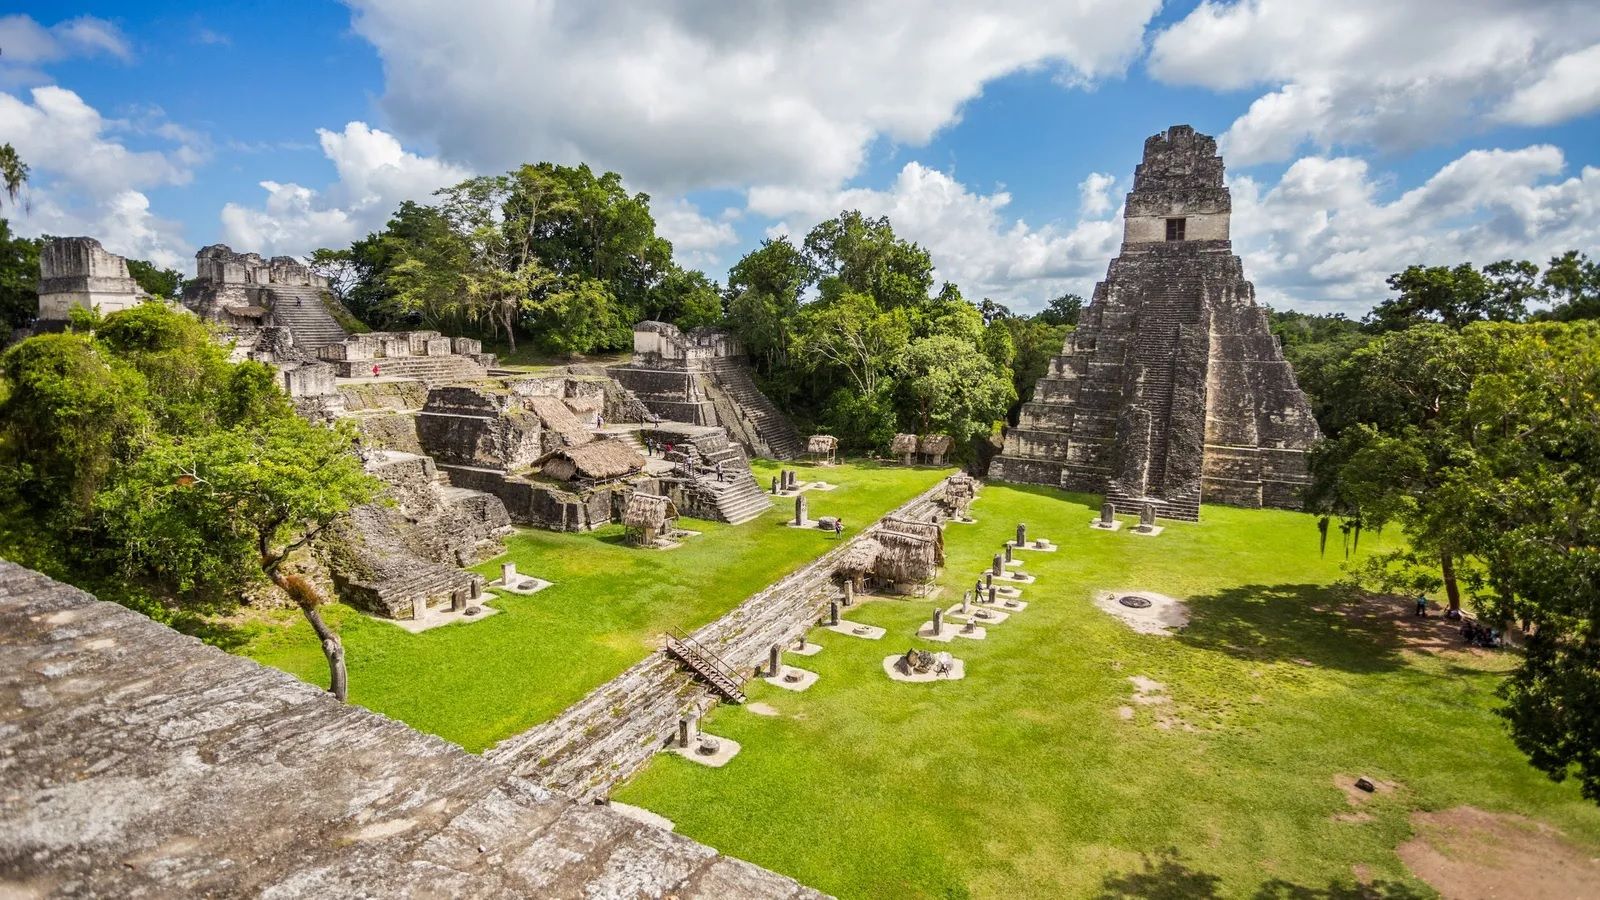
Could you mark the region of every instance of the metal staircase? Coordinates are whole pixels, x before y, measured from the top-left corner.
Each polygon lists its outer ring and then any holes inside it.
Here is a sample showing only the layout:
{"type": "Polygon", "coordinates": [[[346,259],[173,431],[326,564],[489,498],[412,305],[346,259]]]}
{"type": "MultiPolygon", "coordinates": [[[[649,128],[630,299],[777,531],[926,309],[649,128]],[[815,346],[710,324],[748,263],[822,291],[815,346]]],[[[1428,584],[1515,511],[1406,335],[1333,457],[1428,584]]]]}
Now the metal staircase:
{"type": "Polygon", "coordinates": [[[680,629],[673,627],[668,634],[666,648],[669,653],[681,661],[717,692],[732,703],[741,704],[747,699],[742,689],[743,680],[732,666],[680,629]]]}

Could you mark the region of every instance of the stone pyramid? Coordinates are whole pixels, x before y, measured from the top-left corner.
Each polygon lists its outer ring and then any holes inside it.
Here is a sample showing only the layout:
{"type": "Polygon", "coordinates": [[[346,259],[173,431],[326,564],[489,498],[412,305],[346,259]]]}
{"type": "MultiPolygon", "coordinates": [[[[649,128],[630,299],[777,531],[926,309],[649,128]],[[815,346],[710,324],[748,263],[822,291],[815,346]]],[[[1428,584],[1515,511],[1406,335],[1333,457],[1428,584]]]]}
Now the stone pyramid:
{"type": "Polygon", "coordinates": [[[1280,349],[1228,237],[1231,202],[1215,140],[1185,125],[1148,137],[1126,205],[1124,243],[1060,355],[1055,356],[990,469],[991,478],[1104,494],[1122,513],[1136,512],[1147,501],[1165,518],[1198,520],[1200,501],[1255,507],[1299,508],[1307,476],[1306,452],[1320,435],[1309,405],[1280,349]]]}

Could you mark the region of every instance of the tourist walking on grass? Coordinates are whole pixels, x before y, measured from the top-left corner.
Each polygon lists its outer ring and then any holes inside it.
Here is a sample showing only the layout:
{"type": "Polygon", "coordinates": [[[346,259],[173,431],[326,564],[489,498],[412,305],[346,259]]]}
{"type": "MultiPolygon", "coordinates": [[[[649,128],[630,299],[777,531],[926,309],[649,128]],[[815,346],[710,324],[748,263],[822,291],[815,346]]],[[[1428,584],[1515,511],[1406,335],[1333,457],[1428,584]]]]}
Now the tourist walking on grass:
{"type": "Polygon", "coordinates": [[[1427,599],[1425,594],[1419,594],[1416,600],[1416,608],[1415,615],[1419,617],[1427,617],[1427,599]]]}

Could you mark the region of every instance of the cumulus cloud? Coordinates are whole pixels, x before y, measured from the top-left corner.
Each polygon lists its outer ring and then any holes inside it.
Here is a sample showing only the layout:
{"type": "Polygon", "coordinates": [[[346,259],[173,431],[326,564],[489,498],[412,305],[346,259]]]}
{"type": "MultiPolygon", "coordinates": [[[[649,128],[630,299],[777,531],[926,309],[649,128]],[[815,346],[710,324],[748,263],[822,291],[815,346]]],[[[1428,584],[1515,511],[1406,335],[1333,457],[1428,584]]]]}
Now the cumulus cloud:
{"type": "MultiPolygon", "coordinates": [[[[1006,214],[1012,195],[1003,191],[987,194],[976,192],[946,174],[912,161],[904,166],[893,183],[883,190],[861,188],[812,192],[783,188],[759,188],[749,192],[750,211],[782,220],[773,233],[788,233],[788,222],[816,223],[851,208],[872,216],[888,215],[898,236],[919,243],[929,251],[938,270],[935,277],[957,283],[969,299],[992,298],[1020,311],[1040,309],[1052,297],[1068,289],[1086,294],[1120,244],[1121,222],[1116,218],[1084,218],[1072,224],[1048,224],[1036,227],[1006,214]]],[[[1098,212],[1110,211],[1109,202],[1098,212]]],[[[1101,182],[1101,194],[1110,184],[1101,182]]]]}
{"type": "Polygon", "coordinates": [[[1600,37],[1600,19],[1589,0],[1311,0],[1242,0],[1229,4],[1207,1],[1154,38],[1149,60],[1150,71],[1162,81],[1225,90],[1268,88],[1222,137],[1224,151],[1235,165],[1291,159],[1308,143],[1321,148],[1370,144],[1388,150],[1403,150],[1454,137],[1488,122],[1553,123],[1600,107],[1600,83],[1594,76],[1600,60],[1592,54],[1600,37]]]}
{"type": "Polygon", "coordinates": [[[156,187],[188,184],[205,151],[195,134],[167,122],[158,110],[146,110],[137,121],[105,118],[74,92],[53,85],[31,90],[31,101],[0,91],[0,132],[32,169],[25,206],[13,216],[20,232],[27,234],[89,235],[99,237],[113,252],[153,260],[165,266],[181,266],[189,251],[178,224],[153,215],[145,190],[156,187]],[[128,134],[143,137],[162,145],[159,149],[132,150],[123,140],[128,134]]]}
{"type": "Polygon", "coordinates": [[[1087,216],[1098,216],[1108,212],[1113,206],[1111,191],[1116,182],[1115,176],[1103,173],[1090,173],[1078,186],[1080,197],[1080,210],[1087,216]]]}
{"type": "Polygon", "coordinates": [[[719,258],[721,251],[737,243],[738,237],[732,222],[739,215],[739,210],[726,210],[718,217],[707,216],[685,198],[674,198],[664,202],[655,202],[651,210],[657,226],[657,233],[673,243],[674,255],[679,264],[691,268],[712,268],[719,258]]]}
{"type": "Polygon", "coordinates": [[[1507,121],[1528,125],[1549,125],[1587,114],[1600,108],[1600,42],[1583,50],[1563,56],[1550,66],[1537,81],[1520,89],[1508,99],[1499,111],[1499,116],[1507,121]]]}
{"type": "Polygon", "coordinates": [[[395,136],[358,121],[348,123],[342,132],[319,129],[318,134],[323,154],[333,163],[338,180],[322,190],[268,180],[259,183],[268,196],[261,207],[228,202],[220,213],[225,240],[236,247],[266,254],[302,255],[319,247],[345,245],[380,227],[399,204],[406,200],[427,201],[435,190],[469,178],[470,172],[438,159],[406,151],[395,136]]]}
{"type": "Polygon", "coordinates": [[[857,172],[875,138],[919,145],[959,118],[963,104],[979,95],[986,82],[1017,70],[1046,67],[1072,79],[1089,80],[1120,72],[1139,51],[1144,27],[1160,0],[1075,0],[1069,4],[1006,0],[977,4],[949,0],[897,3],[880,0],[825,0],[803,4],[709,4],[695,0],[640,4],[609,0],[585,3],[502,0],[451,6],[417,0],[353,0],[355,30],[378,48],[387,72],[383,107],[402,134],[428,139],[448,157],[489,172],[534,159],[589,162],[622,172],[649,191],[672,194],[696,188],[775,184],[833,188],[857,172]]]}
{"type": "Polygon", "coordinates": [[[81,16],[46,27],[28,15],[15,14],[0,17],[0,84],[17,85],[42,81],[46,78],[39,70],[40,66],[75,58],[105,55],[126,62],[134,58],[131,44],[114,23],[91,16],[81,16]]]}
{"type": "Polygon", "coordinates": [[[1567,177],[1564,153],[1550,145],[1536,145],[1514,150],[1474,150],[1443,166],[1422,184],[1390,200],[1383,200],[1388,181],[1361,159],[1346,157],[1305,157],[1292,164],[1277,183],[1268,188],[1249,178],[1233,178],[1233,240],[1262,301],[1277,306],[1361,315],[1386,296],[1385,277],[1412,264],[1488,263],[1505,257],[1541,261],[1566,250],[1592,248],[1600,241],[1600,169],[1587,166],[1567,177]]]}

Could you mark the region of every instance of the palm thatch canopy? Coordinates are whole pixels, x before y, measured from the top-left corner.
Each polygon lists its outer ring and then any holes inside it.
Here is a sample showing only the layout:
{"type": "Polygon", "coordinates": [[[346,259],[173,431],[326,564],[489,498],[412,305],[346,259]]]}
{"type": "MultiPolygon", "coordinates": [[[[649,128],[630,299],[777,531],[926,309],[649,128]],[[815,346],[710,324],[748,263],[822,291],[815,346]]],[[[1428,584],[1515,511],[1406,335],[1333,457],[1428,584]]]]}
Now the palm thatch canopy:
{"type": "Polygon", "coordinates": [[[916,434],[902,433],[894,436],[890,446],[890,452],[896,455],[907,455],[917,452],[918,441],[916,434]]]}
{"type": "Polygon", "coordinates": [[[941,456],[949,452],[953,442],[950,436],[942,434],[931,434],[920,438],[920,452],[924,454],[941,456]]]}
{"type": "Polygon", "coordinates": [[[614,440],[599,440],[573,447],[559,448],[540,458],[536,463],[544,474],[562,481],[607,481],[635,474],[644,468],[647,460],[622,442],[614,440]]]}
{"type": "Polygon", "coordinates": [[[975,479],[963,472],[958,472],[946,480],[940,500],[941,504],[958,516],[963,515],[975,496],[977,484],[975,479]]]}
{"type": "Polygon", "coordinates": [[[809,437],[807,448],[807,452],[815,454],[827,454],[833,452],[837,447],[838,442],[836,437],[824,434],[816,434],[809,437]]]}
{"type": "Polygon", "coordinates": [[[634,492],[628,498],[622,517],[622,524],[629,528],[645,528],[658,533],[669,521],[677,518],[678,512],[675,506],[668,497],[648,494],[641,492],[634,492]]]}
{"type": "Polygon", "coordinates": [[[891,584],[917,586],[927,584],[937,576],[940,552],[937,542],[928,538],[904,532],[881,530],[874,537],[883,548],[877,557],[874,570],[877,577],[891,584]]]}
{"type": "Polygon", "coordinates": [[[588,430],[587,426],[579,420],[561,399],[549,396],[533,396],[526,398],[525,403],[541,420],[545,428],[564,434],[585,434],[588,430]]]}
{"type": "Polygon", "coordinates": [[[935,548],[935,560],[938,565],[944,565],[943,531],[936,523],[891,516],[887,516],[882,521],[881,530],[915,536],[932,542],[935,548]]]}
{"type": "Polygon", "coordinates": [[[835,574],[855,580],[874,572],[879,554],[883,551],[882,545],[872,538],[863,538],[854,542],[841,557],[835,568],[835,574]]]}

